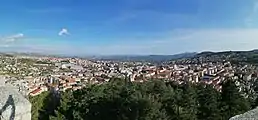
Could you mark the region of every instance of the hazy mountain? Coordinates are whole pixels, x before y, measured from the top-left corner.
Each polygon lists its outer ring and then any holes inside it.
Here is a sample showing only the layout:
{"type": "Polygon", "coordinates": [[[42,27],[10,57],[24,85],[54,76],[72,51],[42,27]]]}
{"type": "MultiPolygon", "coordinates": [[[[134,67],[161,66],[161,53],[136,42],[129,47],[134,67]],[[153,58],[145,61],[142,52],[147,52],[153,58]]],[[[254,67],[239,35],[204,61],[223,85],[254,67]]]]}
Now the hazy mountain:
{"type": "Polygon", "coordinates": [[[186,53],[171,55],[119,55],[103,56],[97,56],[96,58],[96,55],[93,59],[103,60],[107,60],[122,61],[165,61],[175,59],[183,58],[187,58],[195,56],[198,53],[193,52],[191,53],[186,53]]]}

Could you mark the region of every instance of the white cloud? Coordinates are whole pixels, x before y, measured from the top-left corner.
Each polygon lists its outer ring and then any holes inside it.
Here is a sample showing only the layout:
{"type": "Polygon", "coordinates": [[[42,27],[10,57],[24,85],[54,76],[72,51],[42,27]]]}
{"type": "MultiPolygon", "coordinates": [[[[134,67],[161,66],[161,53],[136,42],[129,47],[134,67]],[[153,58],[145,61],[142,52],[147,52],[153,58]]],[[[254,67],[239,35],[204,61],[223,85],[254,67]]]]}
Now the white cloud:
{"type": "Polygon", "coordinates": [[[67,29],[63,28],[58,34],[59,36],[68,35],[70,34],[67,29]]]}
{"type": "MultiPolygon", "coordinates": [[[[233,50],[249,50],[258,48],[258,29],[178,29],[170,32],[159,38],[145,40],[137,39],[133,39],[114,42],[110,41],[109,43],[101,45],[92,45],[88,44],[85,46],[76,45],[76,46],[61,42],[62,45],[57,46],[56,44],[41,44],[37,42],[33,43],[24,43],[24,44],[16,42],[8,47],[3,44],[0,46],[0,50],[2,49],[6,49],[14,51],[23,51],[38,52],[62,54],[74,54],[78,55],[93,54],[101,54],[105,55],[112,54],[172,54],[186,52],[214,51],[233,50]]],[[[11,36],[17,39],[17,36],[24,36],[22,35],[11,36]]],[[[41,41],[37,40],[33,39],[35,41],[41,41]]]]}
{"type": "Polygon", "coordinates": [[[248,18],[245,18],[245,24],[249,27],[250,27],[254,25],[256,20],[257,20],[258,6],[258,1],[254,1],[252,8],[252,9],[251,13],[246,17],[248,18]]]}
{"type": "Polygon", "coordinates": [[[10,45],[4,44],[2,45],[0,45],[0,48],[6,48],[10,47],[10,45]]]}
{"type": "Polygon", "coordinates": [[[7,43],[11,42],[14,42],[24,37],[24,34],[20,33],[18,34],[17,34],[5,37],[0,38],[1,42],[9,42],[7,43]]]}
{"type": "Polygon", "coordinates": [[[93,55],[94,54],[172,54],[186,52],[214,51],[235,50],[250,50],[258,48],[258,29],[188,29],[182,30],[178,31],[176,30],[166,36],[159,39],[151,39],[143,41],[137,40],[125,41],[117,43],[110,43],[109,45],[95,46],[88,46],[82,49],[86,49],[81,51],[94,51],[93,55]]]}

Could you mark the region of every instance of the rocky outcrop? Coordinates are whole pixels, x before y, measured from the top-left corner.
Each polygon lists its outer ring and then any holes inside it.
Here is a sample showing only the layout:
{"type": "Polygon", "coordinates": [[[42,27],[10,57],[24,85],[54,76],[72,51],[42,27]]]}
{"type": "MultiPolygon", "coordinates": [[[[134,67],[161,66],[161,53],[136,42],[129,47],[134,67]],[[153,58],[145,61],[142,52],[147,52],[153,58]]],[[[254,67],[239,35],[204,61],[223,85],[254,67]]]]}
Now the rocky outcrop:
{"type": "Polygon", "coordinates": [[[31,103],[23,96],[16,90],[15,89],[14,87],[7,85],[0,84],[0,114],[1,120],[31,120],[31,103]]]}
{"type": "Polygon", "coordinates": [[[255,109],[254,109],[240,115],[235,116],[229,119],[232,120],[258,120],[258,108],[257,108],[255,109]]]}

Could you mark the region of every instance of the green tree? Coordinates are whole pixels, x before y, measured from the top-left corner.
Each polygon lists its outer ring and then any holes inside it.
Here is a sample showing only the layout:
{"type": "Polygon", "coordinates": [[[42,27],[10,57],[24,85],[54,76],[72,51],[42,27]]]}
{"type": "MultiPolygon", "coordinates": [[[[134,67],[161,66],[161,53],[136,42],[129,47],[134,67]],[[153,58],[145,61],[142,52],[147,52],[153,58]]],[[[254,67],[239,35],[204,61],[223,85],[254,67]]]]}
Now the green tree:
{"type": "Polygon", "coordinates": [[[220,118],[220,112],[219,105],[220,93],[216,90],[210,85],[199,85],[198,98],[198,119],[201,120],[219,120],[220,118]]]}
{"type": "Polygon", "coordinates": [[[230,80],[226,80],[226,82],[222,84],[222,89],[221,98],[222,96],[221,103],[221,111],[223,119],[228,119],[233,116],[244,113],[245,112],[249,110],[250,110],[250,106],[247,100],[241,94],[241,93],[236,85],[234,80],[228,79],[230,80]]]}
{"type": "Polygon", "coordinates": [[[31,111],[32,116],[32,120],[38,120],[40,115],[40,111],[44,110],[43,109],[43,105],[44,107],[45,102],[44,100],[49,96],[50,92],[44,92],[39,95],[34,97],[29,97],[29,99],[32,104],[32,113],[31,111]]]}
{"type": "MultiPolygon", "coordinates": [[[[170,120],[181,120],[182,116],[181,117],[182,113],[182,91],[183,93],[182,89],[175,88],[174,90],[169,92],[165,94],[162,101],[163,105],[164,110],[165,109],[168,116],[170,120]]],[[[172,89],[174,88],[169,88],[172,89]]]]}
{"type": "Polygon", "coordinates": [[[176,83],[168,83],[158,80],[152,80],[142,83],[132,83],[125,79],[118,79],[114,78],[109,82],[97,85],[88,85],[83,89],[72,92],[65,92],[61,94],[60,105],[55,111],[54,114],[48,118],[52,120],[104,120],[102,119],[111,120],[198,120],[210,120],[227,119],[235,115],[245,112],[249,109],[249,102],[243,97],[234,83],[235,82],[229,80],[223,84],[223,88],[221,93],[209,85],[197,85],[189,83],[179,85],[176,83]]]}
{"type": "Polygon", "coordinates": [[[197,118],[196,113],[197,115],[197,95],[196,91],[195,86],[192,86],[194,85],[190,83],[186,83],[183,87],[182,100],[181,102],[183,110],[182,108],[182,114],[183,118],[181,119],[188,120],[196,120],[197,118]]]}

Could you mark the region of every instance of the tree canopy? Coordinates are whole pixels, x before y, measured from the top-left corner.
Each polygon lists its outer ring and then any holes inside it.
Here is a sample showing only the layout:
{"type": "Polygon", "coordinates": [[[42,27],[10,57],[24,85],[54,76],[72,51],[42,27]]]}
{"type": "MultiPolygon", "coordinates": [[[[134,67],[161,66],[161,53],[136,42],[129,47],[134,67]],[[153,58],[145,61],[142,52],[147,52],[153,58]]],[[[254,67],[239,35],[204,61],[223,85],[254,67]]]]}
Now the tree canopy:
{"type": "MultiPolygon", "coordinates": [[[[158,80],[152,80],[142,83],[132,83],[122,79],[114,79],[112,81],[98,85],[88,85],[84,88],[80,90],[61,93],[60,103],[58,107],[55,108],[54,113],[49,114],[48,117],[43,119],[60,120],[126,120],[226,120],[235,115],[243,113],[250,109],[251,109],[247,98],[242,97],[236,85],[230,80],[227,82],[223,83],[222,93],[214,89],[212,85],[207,85],[187,83],[181,85],[170,82],[165,82],[158,80]]],[[[52,106],[49,102],[48,105],[52,106]]]]}

